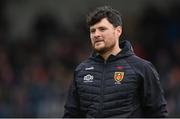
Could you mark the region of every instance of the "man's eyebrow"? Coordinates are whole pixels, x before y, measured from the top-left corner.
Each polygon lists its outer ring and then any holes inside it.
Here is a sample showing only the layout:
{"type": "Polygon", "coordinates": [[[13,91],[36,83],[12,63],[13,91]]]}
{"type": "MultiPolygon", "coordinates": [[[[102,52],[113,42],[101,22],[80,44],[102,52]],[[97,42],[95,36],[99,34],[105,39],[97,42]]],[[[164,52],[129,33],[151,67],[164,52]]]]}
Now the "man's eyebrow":
{"type": "Polygon", "coordinates": [[[97,27],[100,28],[106,28],[108,27],[102,26],[97,27]]]}

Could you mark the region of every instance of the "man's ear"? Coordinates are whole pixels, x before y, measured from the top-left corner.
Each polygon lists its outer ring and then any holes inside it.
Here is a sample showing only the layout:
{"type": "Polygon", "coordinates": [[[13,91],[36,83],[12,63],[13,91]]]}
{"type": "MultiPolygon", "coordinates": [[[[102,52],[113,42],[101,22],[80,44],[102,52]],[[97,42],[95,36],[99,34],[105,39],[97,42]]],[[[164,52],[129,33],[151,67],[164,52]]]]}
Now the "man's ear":
{"type": "Polygon", "coordinates": [[[117,26],[116,28],[117,34],[119,37],[121,36],[122,32],[122,27],[121,26],[117,26]]]}

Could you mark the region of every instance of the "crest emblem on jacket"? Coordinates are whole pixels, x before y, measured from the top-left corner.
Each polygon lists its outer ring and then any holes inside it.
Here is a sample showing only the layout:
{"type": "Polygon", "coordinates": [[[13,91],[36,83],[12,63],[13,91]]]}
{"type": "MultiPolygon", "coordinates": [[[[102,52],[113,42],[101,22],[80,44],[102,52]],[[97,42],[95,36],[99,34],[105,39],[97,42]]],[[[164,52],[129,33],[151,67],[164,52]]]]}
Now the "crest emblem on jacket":
{"type": "Polygon", "coordinates": [[[123,81],[124,76],[124,72],[115,72],[114,75],[114,80],[116,81],[115,84],[121,84],[122,79],[123,81]]]}
{"type": "Polygon", "coordinates": [[[88,73],[85,77],[84,75],[84,82],[93,82],[94,76],[89,74],[88,73]]]}

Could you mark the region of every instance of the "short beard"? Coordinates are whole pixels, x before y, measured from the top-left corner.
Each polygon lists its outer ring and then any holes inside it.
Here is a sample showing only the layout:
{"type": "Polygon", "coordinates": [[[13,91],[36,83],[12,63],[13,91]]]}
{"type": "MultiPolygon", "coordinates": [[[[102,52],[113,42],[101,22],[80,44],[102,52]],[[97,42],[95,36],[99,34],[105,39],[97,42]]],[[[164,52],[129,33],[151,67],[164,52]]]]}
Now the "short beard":
{"type": "Polygon", "coordinates": [[[99,49],[99,50],[94,48],[95,52],[99,53],[100,54],[104,54],[113,49],[115,45],[115,44],[112,45],[108,47],[105,47],[101,49],[99,49]]]}
{"type": "Polygon", "coordinates": [[[94,48],[95,51],[100,54],[103,54],[107,52],[107,49],[105,48],[98,50],[94,48]]]}

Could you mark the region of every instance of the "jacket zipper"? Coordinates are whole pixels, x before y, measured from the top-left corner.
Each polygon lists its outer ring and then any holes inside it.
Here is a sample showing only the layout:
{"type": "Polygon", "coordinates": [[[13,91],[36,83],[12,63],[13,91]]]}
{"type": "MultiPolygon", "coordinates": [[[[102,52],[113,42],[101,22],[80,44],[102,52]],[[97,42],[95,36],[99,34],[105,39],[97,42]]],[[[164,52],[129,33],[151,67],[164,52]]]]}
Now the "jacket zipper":
{"type": "Polygon", "coordinates": [[[105,68],[107,63],[108,62],[104,61],[103,68],[103,76],[101,82],[101,94],[100,107],[100,117],[103,117],[103,110],[104,104],[103,106],[104,98],[104,84],[105,72],[105,68]]]}

